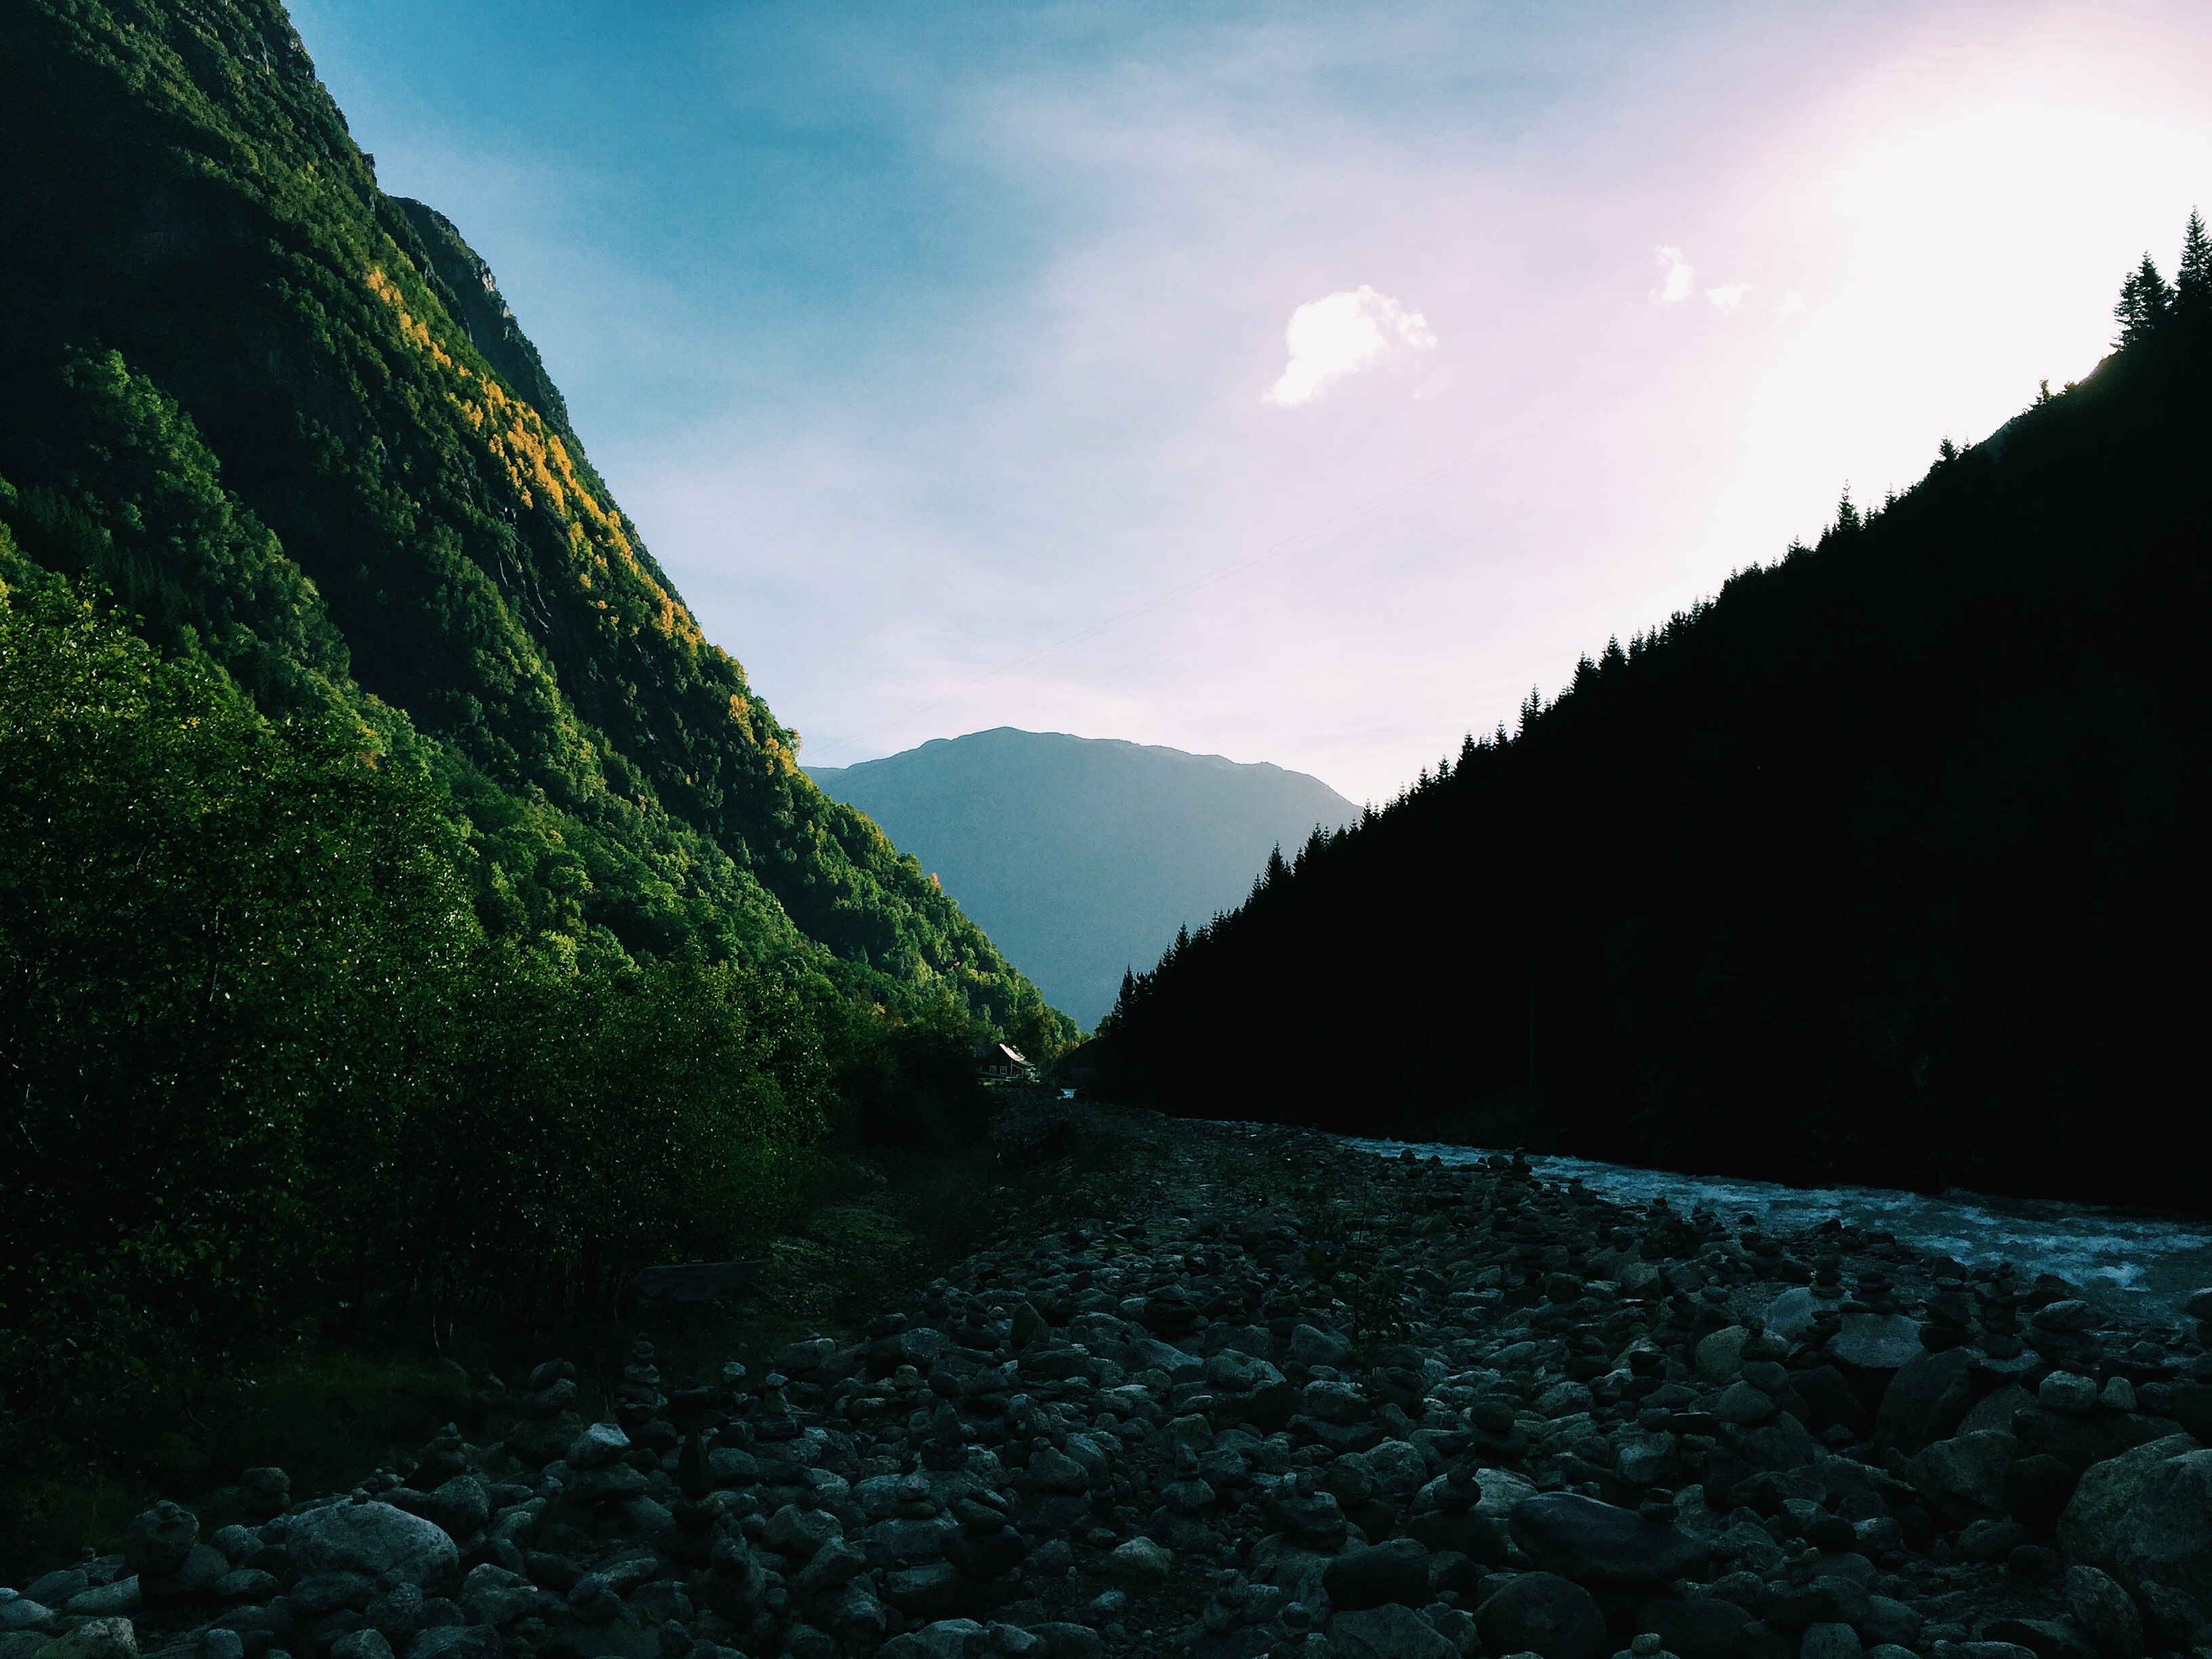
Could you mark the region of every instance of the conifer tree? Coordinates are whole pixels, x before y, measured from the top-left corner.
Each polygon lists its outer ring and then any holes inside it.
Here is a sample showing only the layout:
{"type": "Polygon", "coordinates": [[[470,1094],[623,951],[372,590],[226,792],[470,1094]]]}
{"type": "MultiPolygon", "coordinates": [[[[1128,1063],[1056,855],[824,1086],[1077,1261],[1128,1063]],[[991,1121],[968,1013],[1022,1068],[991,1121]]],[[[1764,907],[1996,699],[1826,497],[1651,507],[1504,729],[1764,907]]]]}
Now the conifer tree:
{"type": "Polygon", "coordinates": [[[2174,310],[2177,315],[2202,319],[2212,315],[2212,236],[2209,236],[2201,214],[2193,208],[2187,222],[2177,277],[2174,310]]]}
{"type": "Polygon", "coordinates": [[[2149,337],[2172,313],[2174,295],[2159,271],[2151,256],[2146,252],[2139,265],[2125,278],[2114,314],[2121,327],[2116,344],[2124,348],[2149,337]]]}

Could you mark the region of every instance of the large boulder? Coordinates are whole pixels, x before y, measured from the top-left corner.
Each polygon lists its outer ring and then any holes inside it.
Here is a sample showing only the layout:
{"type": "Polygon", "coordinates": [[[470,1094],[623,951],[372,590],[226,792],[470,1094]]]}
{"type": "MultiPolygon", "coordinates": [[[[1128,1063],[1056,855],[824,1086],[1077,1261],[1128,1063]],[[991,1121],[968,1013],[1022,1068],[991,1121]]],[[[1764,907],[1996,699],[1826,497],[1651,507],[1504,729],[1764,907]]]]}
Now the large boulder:
{"type": "Polygon", "coordinates": [[[2058,1522],[2058,1546],[2070,1561],[2099,1568],[2140,1596],[2147,1583],[2181,1590],[2202,1607],[2212,1607],[2212,1453],[2187,1435],[2172,1435],[2094,1465],[2084,1474],[2058,1522]]]}
{"type": "Polygon", "coordinates": [[[1589,1590],[1549,1571],[1522,1573],[1482,1604],[1476,1614],[1477,1628],[1486,1652],[1511,1654],[1534,1651],[1547,1659],[1604,1659],[1610,1649],[1604,1617],[1589,1590]]]}
{"type": "Polygon", "coordinates": [[[1340,1613],[1331,1622],[1329,1634],[1334,1649],[1346,1659],[1458,1659],[1458,1650],[1409,1607],[1388,1603],[1368,1610],[1340,1613]]]}
{"type": "Polygon", "coordinates": [[[434,1522],[385,1503],[343,1502],[304,1512],[293,1520],[286,1546],[294,1571],[299,1574],[353,1573],[378,1581],[386,1574],[419,1587],[437,1583],[455,1573],[459,1553],[453,1539],[434,1522]]]}
{"type": "Polygon", "coordinates": [[[1638,1631],[1659,1635],[1664,1650],[1684,1659],[1740,1659],[1743,1627],[1753,1620],[1749,1610],[1711,1595],[1656,1600],[1646,1604],[1638,1614],[1638,1631]]]}
{"type": "Polygon", "coordinates": [[[1514,1507],[1510,1522],[1514,1540],[1540,1569],[1578,1581],[1619,1587],[1656,1585],[1683,1576],[1706,1558],[1707,1546],[1680,1528],[1648,1520],[1638,1512],[1571,1492],[1549,1492],[1526,1498],[1514,1507]]]}
{"type": "Polygon", "coordinates": [[[151,1577],[174,1575],[184,1566],[198,1537],[198,1517],[166,1498],[135,1517],[127,1527],[123,1541],[123,1570],[125,1574],[151,1577]]]}
{"type": "Polygon", "coordinates": [[[1971,1387],[1972,1356],[1963,1348],[1936,1352],[1922,1351],[1901,1366],[1884,1392],[1876,1418],[1875,1443],[1879,1448],[1893,1448],[1908,1456],[1956,1431],[1973,1401],[1971,1387]]]}
{"type": "Polygon", "coordinates": [[[2017,1444],[2008,1432],[1985,1431],[1965,1434],[1931,1443],[1913,1457],[1908,1468],[1913,1486],[1929,1504],[1956,1525],[2002,1518],[2007,1514],[2006,1480],[2017,1444]]]}
{"type": "Polygon", "coordinates": [[[1431,1552],[1414,1538],[1398,1538],[1370,1547],[1350,1550],[1331,1560],[1322,1581],[1333,1607],[1350,1610],[1373,1608],[1394,1603],[1413,1607],[1425,1606],[1431,1600],[1429,1583],[1431,1552]]]}

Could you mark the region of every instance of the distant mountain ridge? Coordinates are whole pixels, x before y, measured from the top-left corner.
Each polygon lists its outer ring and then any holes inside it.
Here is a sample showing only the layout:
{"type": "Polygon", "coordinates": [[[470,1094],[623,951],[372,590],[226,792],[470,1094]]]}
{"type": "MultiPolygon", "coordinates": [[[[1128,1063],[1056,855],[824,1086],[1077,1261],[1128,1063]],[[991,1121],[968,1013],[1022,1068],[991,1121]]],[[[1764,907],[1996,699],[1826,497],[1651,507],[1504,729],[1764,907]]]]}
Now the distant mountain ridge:
{"type": "Polygon", "coordinates": [[[845,768],[807,769],[823,792],[869,814],[902,849],[915,855],[1052,1003],[1089,1028],[1112,1006],[1125,969],[1153,962],[1182,926],[1196,927],[1247,896],[1273,848],[1301,846],[1318,825],[1332,829],[1358,818],[1358,808],[1317,779],[1267,763],[1240,763],[1164,747],[997,727],[845,768]]]}

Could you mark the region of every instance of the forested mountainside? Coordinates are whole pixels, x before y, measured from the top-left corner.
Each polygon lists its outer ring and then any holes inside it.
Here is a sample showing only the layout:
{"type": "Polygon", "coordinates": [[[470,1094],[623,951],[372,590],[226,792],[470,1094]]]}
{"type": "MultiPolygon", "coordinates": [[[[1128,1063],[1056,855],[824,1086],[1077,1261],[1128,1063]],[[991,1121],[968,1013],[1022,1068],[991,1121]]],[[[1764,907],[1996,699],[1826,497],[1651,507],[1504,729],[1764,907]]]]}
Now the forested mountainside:
{"type": "Polygon", "coordinates": [[[18,544],[48,568],[94,572],[168,650],[205,652],[270,710],[334,702],[356,706],[379,740],[440,773],[470,834],[466,871],[493,928],[611,939],[628,951],[753,960],[804,935],[853,983],[893,1003],[945,988],[989,1021],[1044,1018],[1035,994],[956,906],[861,815],[823,796],[796,766],[796,740],[699,627],[586,458],[559,396],[479,259],[441,215],[382,193],[280,6],[255,0],[28,0],[0,15],[0,129],[10,168],[0,204],[0,295],[10,323],[0,350],[0,471],[18,544]]]}
{"type": "Polygon", "coordinates": [[[2200,1208],[2205,969],[2208,685],[2204,639],[2212,483],[2212,250],[2193,218],[2177,297],[2147,260],[2123,295],[2123,346],[2089,378],[2035,406],[1875,511],[1844,505],[1817,546],[1735,575],[1711,601],[1580,665],[1571,690],[1462,753],[1342,836],[1317,837],[1234,915],[1195,933],[1127,986],[1109,1024],[1112,1096],[1184,1110],[1551,1146],[1631,1162],[1802,1180],[1978,1188],[2200,1208]]]}
{"type": "Polygon", "coordinates": [[[929,871],[1054,1004],[1089,1027],[1109,1012],[1127,969],[1155,960],[1181,925],[1203,922],[1245,897],[1273,848],[1301,845],[1316,827],[1335,830],[1356,817],[1358,810],[1317,779],[1268,764],[1243,764],[1167,748],[1004,728],[931,742],[900,754],[841,769],[810,769],[830,794],[864,811],[929,871]]]}
{"type": "Polygon", "coordinates": [[[844,1148],[957,1142],[982,1112],[974,1041],[994,1031],[1048,1059],[1074,1031],[913,861],[798,769],[795,740],[692,617],[586,459],[565,407],[483,264],[442,216],[382,194],[280,7],[254,0],[20,0],[0,15],[0,1158],[17,1182],[0,1220],[0,1546],[89,1534],[68,1470],[124,1481],[208,1454],[193,1403],[268,1366],[440,1358],[459,1334],[477,1354],[611,1318],[616,1289],[647,1263],[746,1255],[853,1173],[844,1148]]]}

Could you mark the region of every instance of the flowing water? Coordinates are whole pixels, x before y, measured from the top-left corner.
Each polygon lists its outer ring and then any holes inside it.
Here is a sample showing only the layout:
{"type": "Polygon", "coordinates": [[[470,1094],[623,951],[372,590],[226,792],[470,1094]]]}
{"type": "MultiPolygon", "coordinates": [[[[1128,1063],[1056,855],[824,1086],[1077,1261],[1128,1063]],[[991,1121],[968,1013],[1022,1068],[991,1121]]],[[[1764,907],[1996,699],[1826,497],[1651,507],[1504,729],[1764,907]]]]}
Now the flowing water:
{"type": "MultiPolygon", "coordinates": [[[[1995,1197],[1955,1191],[1933,1196],[1869,1187],[1800,1188],[1727,1177],[1694,1176],[1577,1158],[1531,1155],[1528,1160],[1540,1178],[1561,1182],[1578,1176],[1589,1189],[1623,1206],[1640,1208],[1659,1197],[1683,1212],[1701,1205],[1729,1219],[1751,1215],[1770,1232],[1795,1231],[1836,1217],[1856,1227],[1888,1231],[1901,1243],[1953,1259],[1970,1267],[2009,1261],[2030,1278],[2052,1272],[2077,1287],[2081,1295],[2146,1323],[2179,1323],[2183,1303],[2196,1291],[2212,1285],[2212,1223],[2059,1201],[1995,1197]]],[[[1407,1150],[1452,1164],[1468,1164],[1495,1153],[1475,1147],[1346,1137],[1351,1146],[1394,1158],[1407,1150]]]]}

